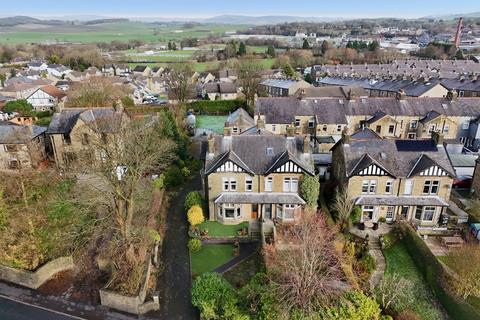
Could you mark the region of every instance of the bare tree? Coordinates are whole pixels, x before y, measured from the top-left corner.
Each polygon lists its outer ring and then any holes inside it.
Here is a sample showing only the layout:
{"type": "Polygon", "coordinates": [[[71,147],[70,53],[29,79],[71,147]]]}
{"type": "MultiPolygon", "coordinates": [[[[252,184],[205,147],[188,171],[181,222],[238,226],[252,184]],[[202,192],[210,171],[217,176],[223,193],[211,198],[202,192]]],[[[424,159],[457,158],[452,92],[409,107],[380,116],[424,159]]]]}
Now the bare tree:
{"type": "Polygon", "coordinates": [[[194,91],[194,87],[192,82],[193,70],[191,64],[187,63],[177,63],[179,64],[174,64],[168,76],[167,81],[169,93],[169,98],[173,100],[177,100],[181,104],[185,103],[194,91]]]}
{"type": "Polygon", "coordinates": [[[258,60],[251,58],[246,58],[239,60],[237,68],[238,70],[238,80],[243,90],[247,104],[252,108],[255,102],[255,97],[258,92],[261,79],[261,72],[263,68],[261,64],[258,60]]]}
{"type": "Polygon", "coordinates": [[[121,99],[130,94],[132,90],[128,85],[117,85],[107,78],[99,77],[94,77],[86,81],[79,82],[73,85],[67,96],[66,107],[98,108],[96,107],[112,107],[119,103],[121,99]]]}
{"type": "Polygon", "coordinates": [[[175,158],[175,143],[162,135],[162,131],[158,121],[128,121],[123,117],[115,116],[99,119],[94,123],[89,124],[94,133],[88,136],[82,136],[85,147],[79,162],[81,170],[87,172],[92,182],[87,185],[93,188],[105,199],[106,205],[110,207],[114,217],[116,227],[120,236],[120,247],[129,263],[135,262],[136,258],[134,245],[136,240],[133,225],[133,221],[137,213],[146,175],[152,172],[161,173],[175,158]]]}
{"type": "Polygon", "coordinates": [[[387,310],[392,307],[398,310],[400,308],[406,307],[410,304],[414,302],[414,297],[413,293],[414,288],[414,284],[409,280],[401,277],[396,274],[392,274],[390,275],[386,275],[380,282],[375,289],[377,301],[384,310],[387,310]]]}
{"type": "Polygon", "coordinates": [[[276,294],[288,309],[299,308],[307,313],[313,310],[320,304],[339,294],[339,280],[343,279],[340,262],[334,245],[335,231],[327,226],[324,215],[313,214],[304,216],[299,224],[279,231],[279,236],[283,238],[282,242],[289,244],[282,248],[276,248],[270,245],[266,249],[266,258],[269,277],[277,290],[276,294]]]}
{"type": "Polygon", "coordinates": [[[451,285],[457,294],[466,299],[470,296],[480,296],[480,247],[474,243],[469,245],[465,245],[460,248],[450,250],[447,256],[447,265],[457,274],[451,278],[451,285]]]}
{"type": "Polygon", "coordinates": [[[345,188],[339,188],[336,193],[336,197],[333,206],[333,210],[335,211],[336,219],[340,226],[341,232],[346,231],[350,226],[350,218],[355,205],[353,198],[349,194],[348,188],[344,187],[345,188]]]}

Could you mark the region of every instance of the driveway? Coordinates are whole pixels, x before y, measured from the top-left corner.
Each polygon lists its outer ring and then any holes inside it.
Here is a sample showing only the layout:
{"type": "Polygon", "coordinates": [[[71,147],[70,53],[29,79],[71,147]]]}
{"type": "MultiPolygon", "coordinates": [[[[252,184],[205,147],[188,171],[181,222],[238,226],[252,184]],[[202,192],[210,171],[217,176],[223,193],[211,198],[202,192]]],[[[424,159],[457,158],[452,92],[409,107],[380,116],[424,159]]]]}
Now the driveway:
{"type": "Polygon", "coordinates": [[[40,320],[65,320],[84,319],[75,316],[71,316],[64,313],[59,312],[47,309],[29,304],[17,302],[0,296],[0,319],[9,320],[29,320],[33,319],[40,320]]]}
{"type": "Polygon", "coordinates": [[[191,191],[200,190],[202,188],[200,176],[198,174],[192,181],[188,181],[186,186],[177,195],[172,201],[168,211],[166,232],[162,252],[162,262],[164,266],[164,271],[158,281],[157,287],[160,291],[160,319],[171,320],[192,320],[199,319],[198,311],[191,305],[191,292],[190,257],[187,247],[188,239],[188,225],[184,208],[184,202],[186,194],[191,191]]]}

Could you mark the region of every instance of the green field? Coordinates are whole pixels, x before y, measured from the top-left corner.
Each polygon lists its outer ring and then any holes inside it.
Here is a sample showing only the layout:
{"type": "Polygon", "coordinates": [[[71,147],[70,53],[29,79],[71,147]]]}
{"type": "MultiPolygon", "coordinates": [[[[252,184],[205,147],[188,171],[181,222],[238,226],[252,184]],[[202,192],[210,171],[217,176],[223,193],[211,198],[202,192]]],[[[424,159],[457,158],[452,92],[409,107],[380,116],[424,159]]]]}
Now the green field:
{"type": "Polygon", "coordinates": [[[160,25],[129,21],[131,22],[124,22],[106,23],[95,25],[73,25],[51,26],[30,26],[4,27],[0,32],[0,43],[35,43],[49,41],[90,43],[95,42],[109,42],[115,40],[119,41],[140,40],[151,42],[163,42],[171,40],[179,41],[185,38],[203,38],[213,35],[221,35],[228,31],[234,31],[244,29],[249,25],[201,24],[185,30],[182,25],[174,25],[162,24],[160,25]]]}
{"type": "Polygon", "coordinates": [[[413,282],[415,289],[415,302],[410,307],[410,309],[419,315],[422,320],[431,320],[444,319],[443,315],[437,307],[438,302],[434,303],[435,298],[429,288],[422,275],[417,268],[414,262],[410,256],[405,246],[402,242],[398,242],[390,248],[384,251],[387,264],[386,274],[396,274],[413,282]]]}

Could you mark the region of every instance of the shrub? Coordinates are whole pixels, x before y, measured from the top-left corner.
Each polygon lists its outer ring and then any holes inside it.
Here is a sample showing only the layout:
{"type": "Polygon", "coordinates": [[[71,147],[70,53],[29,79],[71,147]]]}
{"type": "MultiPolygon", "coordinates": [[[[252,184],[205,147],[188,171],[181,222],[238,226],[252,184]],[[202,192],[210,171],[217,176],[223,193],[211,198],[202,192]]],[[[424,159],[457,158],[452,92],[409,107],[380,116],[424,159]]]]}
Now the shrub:
{"type": "Polygon", "coordinates": [[[364,293],[356,291],[346,292],[340,301],[337,306],[328,308],[325,315],[320,318],[331,320],[341,320],[345,319],[354,320],[366,320],[364,319],[375,320],[380,319],[381,309],[374,299],[365,295],[364,293]]]}
{"type": "Polygon", "coordinates": [[[197,239],[190,239],[188,242],[188,248],[190,252],[191,253],[195,253],[199,251],[200,251],[202,245],[201,240],[197,239]]]}
{"type": "Polygon", "coordinates": [[[366,253],[359,259],[358,264],[358,266],[363,270],[369,273],[373,272],[375,270],[376,266],[375,260],[370,254],[366,253]]]}
{"type": "Polygon", "coordinates": [[[302,179],[301,182],[300,189],[302,197],[304,198],[308,206],[309,207],[313,208],[317,206],[318,198],[319,198],[320,186],[319,178],[316,176],[305,175],[302,179]]]}
{"type": "Polygon", "coordinates": [[[190,168],[185,167],[184,166],[181,170],[184,177],[188,177],[191,173],[189,169],[190,168]]]}
{"type": "Polygon", "coordinates": [[[181,169],[177,166],[172,166],[163,174],[165,175],[164,182],[166,187],[169,188],[174,188],[179,186],[183,183],[184,179],[183,173],[182,173],[181,169]]]}
{"type": "Polygon", "coordinates": [[[200,192],[196,191],[193,191],[188,193],[185,199],[185,204],[184,204],[186,212],[187,211],[193,206],[197,206],[201,207],[202,205],[202,197],[200,192]]]}
{"type": "Polygon", "coordinates": [[[165,186],[165,176],[166,175],[162,174],[152,182],[153,186],[157,189],[163,189],[165,186]]]}
{"type": "Polygon", "coordinates": [[[352,223],[356,223],[360,222],[360,218],[362,213],[362,210],[360,206],[355,206],[353,210],[352,211],[350,218],[352,223]]]}
{"type": "Polygon", "coordinates": [[[18,99],[20,100],[13,100],[6,103],[4,107],[3,111],[7,113],[18,112],[20,115],[25,116],[30,116],[34,115],[34,109],[32,105],[27,100],[23,99],[18,99]]]}
{"type": "Polygon", "coordinates": [[[134,100],[129,96],[124,96],[121,100],[123,107],[127,108],[128,107],[134,107],[135,105],[134,100]]]}
{"type": "Polygon", "coordinates": [[[209,320],[220,319],[234,319],[236,320],[245,319],[249,318],[243,315],[237,305],[238,299],[233,287],[224,279],[222,275],[215,273],[204,273],[194,280],[191,293],[192,297],[192,304],[200,310],[201,319],[209,320]]]}
{"type": "Polygon", "coordinates": [[[193,226],[200,224],[204,221],[203,211],[201,207],[195,205],[190,208],[187,213],[188,222],[193,226]]]}

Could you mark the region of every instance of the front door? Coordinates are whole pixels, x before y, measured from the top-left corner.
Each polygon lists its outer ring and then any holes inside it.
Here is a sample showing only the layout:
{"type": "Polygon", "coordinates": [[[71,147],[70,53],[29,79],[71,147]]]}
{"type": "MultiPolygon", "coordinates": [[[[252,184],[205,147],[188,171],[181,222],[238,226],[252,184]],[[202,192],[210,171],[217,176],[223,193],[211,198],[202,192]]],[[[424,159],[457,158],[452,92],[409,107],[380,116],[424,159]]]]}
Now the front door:
{"type": "Polygon", "coordinates": [[[251,220],[252,219],[258,219],[258,204],[252,204],[251,220]]]}
{"type": "Polygon", "coordinates": [[[402,206],[401,213],[401,215],[402,219],[406,220],[408,219],[408,215],[409,207],[407,206],[402,206]]]}
{"type": "Polygon", "coordinates": [[[272,204],[265,204],[264,207],[265,212],[263,213],[265,213],[264,218],[267,220],[271,220],[272,218],[272,204]]]}

